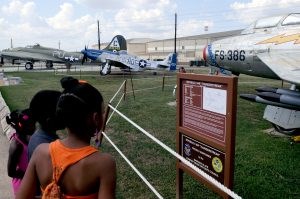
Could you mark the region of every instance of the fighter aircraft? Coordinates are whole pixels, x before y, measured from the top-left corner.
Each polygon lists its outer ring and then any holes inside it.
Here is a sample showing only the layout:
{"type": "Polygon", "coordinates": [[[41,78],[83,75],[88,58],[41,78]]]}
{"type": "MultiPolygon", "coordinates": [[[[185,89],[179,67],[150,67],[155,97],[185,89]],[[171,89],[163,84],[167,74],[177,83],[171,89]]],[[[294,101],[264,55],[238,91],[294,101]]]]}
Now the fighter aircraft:
{"type": "Polygon", "coordinates": [[[256,89],[258,93],[256,95],[250,94],[243,94],[239,97],[257,102],[267,104],[264,114],[264,118],[271,122],[279,132],[290,134],[300,133],[300,94],[299,90],[300,82],[300,13],[292,13],[286,15],[276,16],[259,19],[252,24],[247,28],[241,32],[241,35],[223,39],[213,42],[204,48],[203,53],[204,59],[212,66],[220,68],[222,70],[230,70],[234,75],[244,74],[268,78],[279,79],[291,83],[290,89],[262,87],[256,89]]]}
{"type": "MultiPolygon", "coordinates": [[[[46,68],[52,68],[54,63],[64,63],[69,69],[72,64],[81,64],[83,56],[80,52],[68,52],[63,50],[52,48],[44,47],[38,44],[32,46],[22,47],[15,48],[3,50],[0,54],[1,58],[1,64],[3,64],[4,58],[12,60],[13,65],[16,60],[25,60],[25,68],[28,70],[33,69],[33,64],[38,61],[42,61],[46,62],[46,68]]],[[[123,36],[117,34],[112,40],[109,45],[104,49],[108,51],[119,50],[125,50],[127,49],[125,40],[123,36]],[[124,47],[124,40],[126,45],[124,47]]]]}
{"type": "Polygon", "coordinates": [[[163,69],[172,71],[176,70],[177,58],[176,54],[174,53],[169,54],[163,61],[154,61],[143,59],[134,55],[128,54],[127,51],[122,50],[120,51],[112,51],[102,50],[88,49],[86,48],[81,51],[84,55],[83,61],[87,58],[97,62],[98,61],[101,63],[102,67],[100,71],[100,75],[105,75],[110,74],[111,70],[111,66],[119,67],[122,71],[133,71],[156,70],[163,69]]]}

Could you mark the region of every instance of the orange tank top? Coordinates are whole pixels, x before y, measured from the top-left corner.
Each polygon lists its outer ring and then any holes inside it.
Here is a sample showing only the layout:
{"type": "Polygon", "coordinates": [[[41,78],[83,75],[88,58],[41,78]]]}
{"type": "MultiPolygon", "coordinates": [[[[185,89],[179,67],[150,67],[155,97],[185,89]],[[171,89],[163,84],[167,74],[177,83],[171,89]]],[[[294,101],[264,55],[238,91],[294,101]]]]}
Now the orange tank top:
{"type": "Polygon", "coordinates": [[[98,194],[99,193],[95,193],[87,196],[69,196],[64,194],[60,192],[60,188],[58,184],[56,183],[58,182],[63,171],[71,165],[74,164],[84,158],[98,151],[98,150],[91,146],[88,146],[76,149],[68,148],[63,145],[60,141],[61,140],[57,140],[49,144],[49,150],[52,162],[53,170],[53,178],[51,183],[46,186],[45,190],[41,190],[43,194],[42,199],[61,199],[59,198],[68,199],[96,199],[98,194]]]}

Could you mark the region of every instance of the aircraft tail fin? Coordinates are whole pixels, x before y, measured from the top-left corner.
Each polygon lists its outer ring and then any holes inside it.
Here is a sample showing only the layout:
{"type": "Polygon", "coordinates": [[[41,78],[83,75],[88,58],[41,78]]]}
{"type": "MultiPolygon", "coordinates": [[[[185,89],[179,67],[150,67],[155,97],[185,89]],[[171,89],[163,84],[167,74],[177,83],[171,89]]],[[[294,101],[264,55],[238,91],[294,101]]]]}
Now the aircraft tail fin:
{"type": "Polygon", "coordinates": [[[170,62],[170,66],[169,70],[171,71],[175,71],[177,66],[177,54],[176,53],[172,53],[170,62]]]}
{"type": "Polygon", "coordinates": [[[112,51],[116,50],[117,51],[123,50],[127,50],[127,46],[126,39],[121,35],[116,35],[111,41],[107,47],[103,49],[105,50],[112,51]]]}
{"type": "Polygon", "coordinates": [[[177,54],[175,53],[171,53],[160,63],[160,67],[164,68],[168,68],[170,72],[171,71],[175,71],[176,70],[177,62],[177,54]]]}

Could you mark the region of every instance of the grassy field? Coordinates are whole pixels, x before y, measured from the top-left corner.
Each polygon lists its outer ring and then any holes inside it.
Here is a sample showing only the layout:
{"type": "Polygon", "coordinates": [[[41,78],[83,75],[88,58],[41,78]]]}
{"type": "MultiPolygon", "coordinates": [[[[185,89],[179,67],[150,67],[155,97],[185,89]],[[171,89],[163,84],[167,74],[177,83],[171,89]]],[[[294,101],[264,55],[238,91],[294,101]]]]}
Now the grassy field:
{"type": "MultiPolygon", "coordinates": [[[[271,128],[271,124],[262,119],[264,109],[264,105],[249,102],[238,98],[237,113],[237,121],[234,184],[234,191],[242,197],[251,199],[256,198],[300,198],[300,144],[290,145],[290,138],[279,138],[265,134],[264,130],[271,128]]],[[[169,102],[174,102],[175,100],[172,94],[173,88],[176,82],[176,76],[165,78],[165,87],[162,92],[162,76],[141,75],[133,77],[133,83],[135,99],[130,91],[126,96],[126,100],[121,102],[118,109],[124,114],[161,141],[175,150],[176,120],[176,107],[168,105],[169,102]]],[[[107,134],[110,138],[150,182],[164,198],[175,198],[176,159],[115,113],[107,125],[107,134]]],[[[59,81],[64,74],[22,72],[24,73],[6,73],[6,75],[22,77],[23,83],[19,85],[0,88],[2,94],[11,109],[22,108],[26,107],[34,94],[41,89],[60,89],[59,81]]],[[[116,159],[118,172],[117,191],[117,198],[156,198],[155,196],[114,149],[107,140],[103,140],[102,151],[112,153],[116,159]]],[[[101,77],[96,73],[81,73],[81,77],[76,76],[80,73],[68,74],[86,80],[100,90],[107,102],[111,99],[122,83],[129,76],[115,75],[101,77]]],[[[184,198],[218,198],[220,197],[187,175],[184,175],[184,198]]],[[[281,86],[281,81],[270,80],[241,75],[239,79],[238,93],[254,93],[255,88],[262,85],[281,86]]],[[[126,90],[131,91],[130,78],[126,90]]],[[[116,105],[118,99],[111,104],[116,105]]]]}

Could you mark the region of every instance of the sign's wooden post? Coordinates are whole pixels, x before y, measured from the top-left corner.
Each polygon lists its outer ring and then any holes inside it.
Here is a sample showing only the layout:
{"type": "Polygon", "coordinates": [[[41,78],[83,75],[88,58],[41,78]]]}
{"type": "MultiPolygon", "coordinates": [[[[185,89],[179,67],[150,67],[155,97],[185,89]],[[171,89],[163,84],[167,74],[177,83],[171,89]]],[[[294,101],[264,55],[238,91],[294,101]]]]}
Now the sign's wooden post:
{"type": "MultiPolygon", "coordinates": [[[[237,87],[237,77],[217,76],[183,73],[179,73],[177,80],[177,109],[176,142],[177,152],[186,159],[231,190],[233,186],[234,160],[236,121],[237,87]]],[[[178,160],[176,164],[177,175],[176,198],[183,198],[183,172],[188,173],[224,198],[229,198],[229,196],[185,164],[178,160]]]]}

